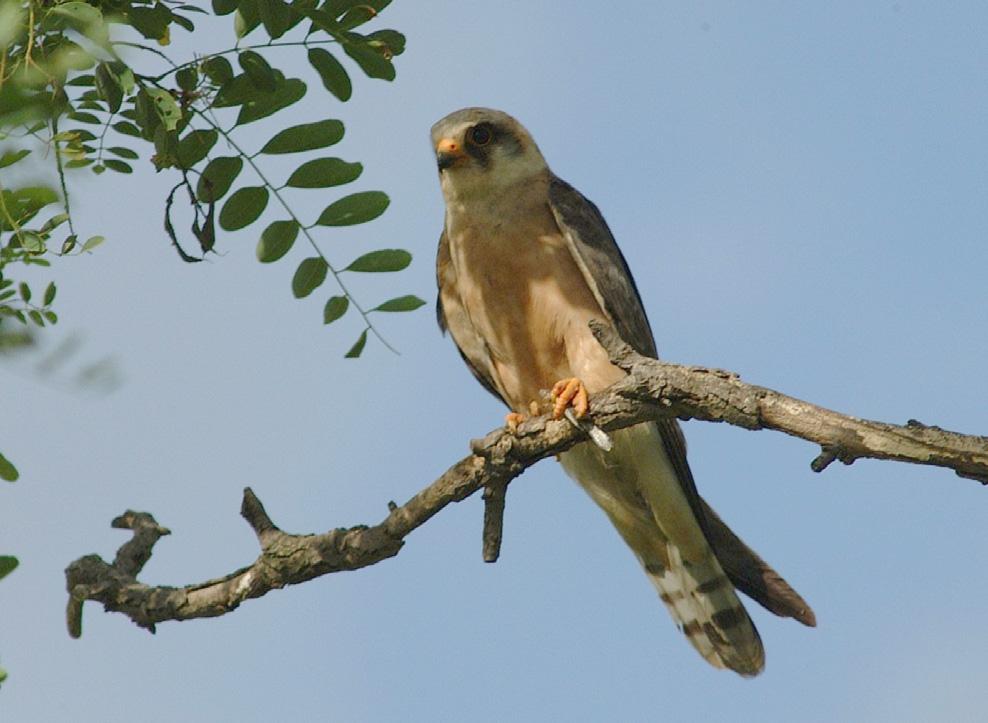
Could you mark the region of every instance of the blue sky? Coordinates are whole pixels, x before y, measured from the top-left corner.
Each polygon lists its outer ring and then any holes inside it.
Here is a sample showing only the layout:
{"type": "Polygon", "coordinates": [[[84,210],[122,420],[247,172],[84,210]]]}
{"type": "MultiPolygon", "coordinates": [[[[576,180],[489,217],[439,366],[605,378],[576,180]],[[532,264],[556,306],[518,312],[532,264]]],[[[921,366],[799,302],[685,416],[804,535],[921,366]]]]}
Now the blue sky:
{"type": "MultiPolygon", "coordinates": [[[[542,463],[511,485],[501,562],[481,563],[479,497],[448,509],[412,536],[398,558],[360,572],[333,575],[256,600],[221,619],[163,624],[152,637],[121,617],[87,606],[82,640],[69,640],[64,627],[64,566],[86,552],[110,557],[126,537],[108,525],[126,507],[150,511],[175,534],[161,541],[142,578],[153,584],[186,584],[224,573],[255,559],[256,540],[237,514],[242,486],[251,484],[281,527],[299,533],[379,521],[389,500],[404,501],[468,452],[468,441],[499,425],[504,411],[473,380],[427,309],[379,320],[399,357],[372,340],[359,362],[340,358],[360,329],[350,317],[323,329],[319,294],[300,302],[290,296],[291,262],[262,266],[254,258],[257,229],[222,238],[219,257],[193,267],[179,262],[160,229],[161,201],[170,181],[147,170],[139,176],[76,184],[79,223],[109,240],[92,255],[58,262],[60,335],[82,334],[84,358],[112,355],[125,381],[112,395],[70,391],[34,376],[30,361],[4,367],[2,448],[21,468],[22,480],[1,490],[0,550],[20,556],[23,565],[0,585],[0,661],[12,674],[0,693],[2,720],[189,720],[408,721],[603,720],[882,721],[978,720],[988,702],[980,671],[985,645],[986,491],[943,470],[869,461],[812,474],[813,447],[785,436],[689,422],[690,459],[700,489],[737,532],[787,577],[815,608],[820,627],[810,630],[749,605],[767,648],[767,670],[753,681],[708,668],[677,633],[649,584],[603,516],[553,462],[542,463]]],[[[353,190],[384,189],[394,202],[381,220],[320,237],[328,256],[340,263],[374,247],[408,247],[416,261],[400,276],[355,279],[354,291],[370,304],[406,292],[434,299],[433,256],[443,213],[427,131],[435,120],[465,104],[504,108],[528,126],[554,170],[599,204],[629,260],[665,359],[737,370],[746,379],[858,416],[902,423],[909,418],[971,433],[988,432],[985,376],[988,239],[988,9],[981,3],[627,3],[623,4],[434,2],[428,8],[398,0],[381,22],[409,36],[395,84],[357,79],[353,101],[339,105],[309,76],[308,113],[344,119],[349,135],[334,151],[366,168],[353,190]]],[[[275,117],[244,136],[258,146],[286,122],[275,117]]],[[[307,190],[297,202],[315,215],[334,196],[307,190]]]]}

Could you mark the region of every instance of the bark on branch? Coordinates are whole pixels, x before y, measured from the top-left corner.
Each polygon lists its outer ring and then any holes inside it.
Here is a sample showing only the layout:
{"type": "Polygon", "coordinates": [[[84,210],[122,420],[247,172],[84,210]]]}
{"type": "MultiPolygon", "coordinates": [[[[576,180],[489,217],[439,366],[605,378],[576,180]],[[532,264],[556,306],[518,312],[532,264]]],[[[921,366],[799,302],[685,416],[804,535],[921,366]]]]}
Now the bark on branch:
{"type": "MultiPolygon", "coordinates": [[[[112,565],[96,555],[83,556],[67,567],[68,625],[72,637],[81,635],[82,605],[87,600],[101,602],[107,611],[121,612],[152,633],[159,622],[223,615],[237,608],[243,601],[332,572],[360,569],[399,554],[407,535],[448,505],[485,489],[484,559],[494,561],[500,545],[505,490],[509,482],[539,460],[553,456],[586,439],[586,433],[566,421],[539,417],[523,422],[514,433],[499,428],[471,444],[473,452],[401,506],[389,503],[389,514],[377,525],[336,529],[322,534],[296,535],[283,532],[271,520],[250,488],[245,489],[241,513],[256,533],[261,551],[254,563],[219,578],[183,587],[149,586],[136,579],[159,537],[170,533],[146,513],[127,512],[113,521],[113,526],[134,530],[133,538],[121,547],[112,565]]],[[[736,374],[719,370],[666,363],[638,355],[606,326],[591,321],[592,328],[615,364],[629,372],[627,378],[590,400],[594,424],[607,431],[649,420],[667,417],[729,423],[749,430],[772,429],[812,442],[822,449],[810,466],[819,473],[835,460],[848,464],[863,458],[900,461],[949,468],[958,475],[988,484],[988,437],[963,435],[911,420],[903,426],[849,417],[740,380],[736,374]]]]}

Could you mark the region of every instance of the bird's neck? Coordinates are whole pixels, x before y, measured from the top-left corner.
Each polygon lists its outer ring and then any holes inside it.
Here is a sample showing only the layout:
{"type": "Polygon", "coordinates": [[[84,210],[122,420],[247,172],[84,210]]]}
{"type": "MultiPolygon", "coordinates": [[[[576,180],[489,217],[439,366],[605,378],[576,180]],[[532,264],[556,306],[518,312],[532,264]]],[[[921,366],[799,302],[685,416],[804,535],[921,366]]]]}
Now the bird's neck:
{"type": "Polygon", "coordinates": [[[519,210],[529,206],[542,205],[547,197],[549,178],[548,169],[538,173],[515,177],[498,177],[492,184],[491,179],[476,179],[471,176],[451,177],[447,176],[442,179],[442,189],[447,209],[447,221],[468,215],[476,222],[484,223],[491,222],[498,226],[503,221],[506,208],[519,210]]]}

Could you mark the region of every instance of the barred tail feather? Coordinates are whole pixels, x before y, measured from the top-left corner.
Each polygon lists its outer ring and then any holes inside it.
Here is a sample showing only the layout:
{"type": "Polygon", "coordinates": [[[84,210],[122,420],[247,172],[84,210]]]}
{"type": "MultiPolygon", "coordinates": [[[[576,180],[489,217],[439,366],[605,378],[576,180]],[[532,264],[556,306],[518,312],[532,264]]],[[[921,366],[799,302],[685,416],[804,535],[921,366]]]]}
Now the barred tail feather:
{"type": "Polygon", "coordinates": [[[714,557],[699,565],[682,561],[675,546],[669,545],[667,551],[671,567],[666,568],[661,561],[641,559],[645,571],[678,627],[702,656],[715,667],[731,669],[744,676],[755,676],[764,668],[764,651],[758,632],[729,580],[714,557]]]}
{"type": "Polygon", "coordinates": [[[764,668],[764,651],[759,635],[697,521],[666,455],[654,424],[643,424],[613,433],[614,449],[608,454],[589,444],[582,444],[559,456],[563,467],[590,495],[605,512],[641,563],[677,625],[700,654],[715,667],[730,669],[746,677],[758,674],[764,668]]]}

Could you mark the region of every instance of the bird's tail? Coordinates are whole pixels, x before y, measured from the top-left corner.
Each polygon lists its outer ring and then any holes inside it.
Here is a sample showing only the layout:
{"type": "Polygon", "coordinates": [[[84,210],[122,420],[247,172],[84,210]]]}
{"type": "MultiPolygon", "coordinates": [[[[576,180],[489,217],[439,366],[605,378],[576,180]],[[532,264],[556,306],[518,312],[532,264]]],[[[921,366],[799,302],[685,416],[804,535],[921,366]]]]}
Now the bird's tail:
{"type": "Polygon", "coordinates": [[[754,676],[764,668],[764,649],[755,627],[707,540],[672,469],[654,425],[644,424],[613,433],[614,449],[607,454],[590,444],[582,444],[559,456],[564,468],[590,495],[607,514],[623,538],[638,558],[679,628],[702,656],[715,667],[728,668],[744,676],[754,676]]]}
{"type": "Polygon", "coordinates": [[[664,560],[649,559],[639,555],[644,568],[677,625],[700,654],[715,667],[728,668],[744,676],[756,676],[764,668],[764,651],[758,632],[730,582],[715,557],[711,556],[701,563],[693,563],[683,560],[677,547],[669,543],[664,560]]]}

